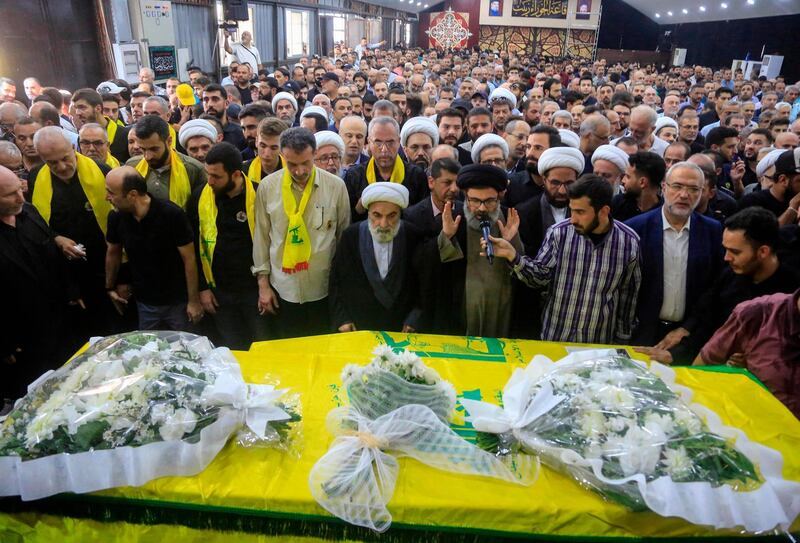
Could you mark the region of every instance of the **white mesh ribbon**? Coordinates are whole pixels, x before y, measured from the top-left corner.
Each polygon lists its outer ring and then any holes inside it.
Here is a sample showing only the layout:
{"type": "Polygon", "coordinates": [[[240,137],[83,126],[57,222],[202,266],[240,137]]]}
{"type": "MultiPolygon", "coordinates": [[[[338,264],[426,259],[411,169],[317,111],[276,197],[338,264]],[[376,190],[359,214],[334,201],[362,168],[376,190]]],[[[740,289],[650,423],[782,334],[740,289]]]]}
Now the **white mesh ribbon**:
{"type": "Polygon", "coordinates": [[[462,400],[476,431],[497,434],[512,433],[526,451],[539,455],[546,464],[570,475],[580,483],[622,503],[639,504],[663,516],[675,516],[696,524],[722,528],[744,528],[747,532],[760,533],[777,529],[788,530],[800,512],[800,483],[782,479],[783,460],[779,452],[749,440],[742,431],[724,425],[714,412],[697,404],[689,404],[692,390],[675,384],[674,371],[655,362],[648,373],[642,363],[628,360],[620,367],[618,355],[608,350],[588,350],[573,353],[555,363],[539,355],[523,370],[516,370],[504,389],[503,408],[481,402],[462,400]],[[742,488],[700,480],[681,481],[681,477],[691,476],[694,462],[703,462],[703,457],[684,454],[677,462],[676,450],[685,448],[690,451],[689,440],[710,437],[729,442],[758,469],[760,483],[742,488]],[[576,448],[575,427],[587,438],[576,448]],[[622,473],[609,475],[611,460],[622,473]],[[692,428],[689,432],[675,432],[677,426],[692,428]],[[634,371],[624,371],[625,363],[634,371]],[[563,391],[554,395],[554,388],[563,391]]]}
{"type": "Polygon", "coordinates": [[[321,506],[334,515],[352,524],[383,532],[389,528],[392,518],[386,506],[393,495],[399,469],[397,457],[408,456],[437,469],[465,474],[486,476],[521,484],[531,483],[530,473],[512,473],[501,460],[469,443],[457,435],[427,406],[413,404],[402,406],[372,421],[352,408],[338,408],[330,412],[328,418],[328,429],[337,437],[326,454],[315,464],[310,473],[309,482],[312,495],[321,506]]]}

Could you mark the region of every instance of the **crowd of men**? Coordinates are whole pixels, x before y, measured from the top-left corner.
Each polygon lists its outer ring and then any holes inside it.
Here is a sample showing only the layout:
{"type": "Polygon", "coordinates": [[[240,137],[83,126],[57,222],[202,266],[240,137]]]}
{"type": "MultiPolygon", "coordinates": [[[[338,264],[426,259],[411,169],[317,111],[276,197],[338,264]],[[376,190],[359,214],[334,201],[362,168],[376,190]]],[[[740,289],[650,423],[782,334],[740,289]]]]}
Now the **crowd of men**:
{"type": "Polygon", "coordinates": [[[253,341],[359,330],[379,330],[631,345],[666,364],[742,364],[755,373],[796,415],[800,413],[800,289],[800,147],[800,87],[778,79],[745,80],[741,71],[686,66],[663,69],[626,63],[549,61],[476,51],[385,50],[364,40],[353,50],[337,47],[334,57],[311,57],[273,71],[234,61],[221,85],[199,69],[190,69],[186,83],[173,78],[158,86],[150,69],[141,69],[138,85],[115,79],[68,93],[26,78],[22,88],[0,77],[0,272],[7,298],[0,353],[4,375],[3,397],[14,398],[42,371],[56,365],[88,338],[137,328],[187,330],[207,334],[220,344],[243,350],[253,341]]]}

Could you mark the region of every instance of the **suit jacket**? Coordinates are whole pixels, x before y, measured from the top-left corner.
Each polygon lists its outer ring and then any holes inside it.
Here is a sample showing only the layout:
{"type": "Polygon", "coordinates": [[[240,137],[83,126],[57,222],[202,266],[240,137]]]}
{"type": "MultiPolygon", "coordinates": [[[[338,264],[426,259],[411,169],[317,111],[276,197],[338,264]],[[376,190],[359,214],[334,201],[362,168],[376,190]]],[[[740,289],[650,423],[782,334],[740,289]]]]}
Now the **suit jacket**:
{"type": "MultiPolygon", "coordinates": [[[[403,213],[403,219],[420,230],[425,238],[436,237],[442,229],[442,219],[441,214],[434,217],[432,202],[430,196],[407,208],[403,213]]],[[[463,210],[463,203],[457,200],[453,202],[454,206],[453,210],[454,216],[462,214],[463,210]]]]}
{"type": "Polygon", "coordinates": [[[543,189],[533,181],[529,173],[525,169],[510,175],[508,184],[503,202],[505,206],[515,208],[527,201],[534,198],[542,193],[543,189]]]}
{"type": "MultiPolygon", "coordinates": [[[[520,224],[519,233],[525,249],[525,254],[531,257],[536,257],[547,231],[556,221],[554,217],[545,193],[542,193],[540,196],[526,201],[517,208],[520,219],[520,224]]],[[[566,217],[570,216],[568,206],[566,217]]]]}
{"type": "MultiPolygon", "coordinates": [[[[662,339],[659,335],[659,315],[664,296],[663,287],[663,235],[662,206],[628,220],[625,224],[637,232],[641,240],[642,282],[639,293],[638,308],[639,327],[633,337],[634,344],[653,345],[662,339]]],[[[685,307],[684,318],[688,316],[697,300],[719,277],[723,262],[724,251],[722,247],[722,226],[718,221],[693,212],[691,219],[686,277],[685,307]]]]}

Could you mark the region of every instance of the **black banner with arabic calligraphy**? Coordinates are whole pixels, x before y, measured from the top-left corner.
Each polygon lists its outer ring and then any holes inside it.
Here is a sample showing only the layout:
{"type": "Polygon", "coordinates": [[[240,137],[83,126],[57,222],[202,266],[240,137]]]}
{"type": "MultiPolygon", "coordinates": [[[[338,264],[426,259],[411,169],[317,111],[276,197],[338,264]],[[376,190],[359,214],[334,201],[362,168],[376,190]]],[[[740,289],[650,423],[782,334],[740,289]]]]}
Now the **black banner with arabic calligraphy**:
{"type": "Polygon", "coordinates": [[[566,19],[567,13],[568,0],[513,0],[512,9],[512,17],[566,19]]]}

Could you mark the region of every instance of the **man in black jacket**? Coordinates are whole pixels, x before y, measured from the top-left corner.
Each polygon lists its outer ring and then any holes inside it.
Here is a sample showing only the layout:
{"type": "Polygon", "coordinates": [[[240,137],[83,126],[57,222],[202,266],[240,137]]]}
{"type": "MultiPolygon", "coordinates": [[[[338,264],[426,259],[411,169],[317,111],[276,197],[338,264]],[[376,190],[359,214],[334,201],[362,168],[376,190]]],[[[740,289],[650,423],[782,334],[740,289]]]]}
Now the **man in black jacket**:
{"type": "Polygon", "coordinates": [[[451,158],[445,158],[433,161],[428,178],[428,186],[430,190],[430,197],[423,200],[405,210],[403,217],[406,221],[414,225],[421,230],[426,237],[432,237],[438,235],[442,227],[442,219],[441,214],[447,201],[454,203],[456,215],[461,212],[462,203],[457,201],[459,190],[456,184],[456,179],[461,166],[457,161],[451,158]]]}

